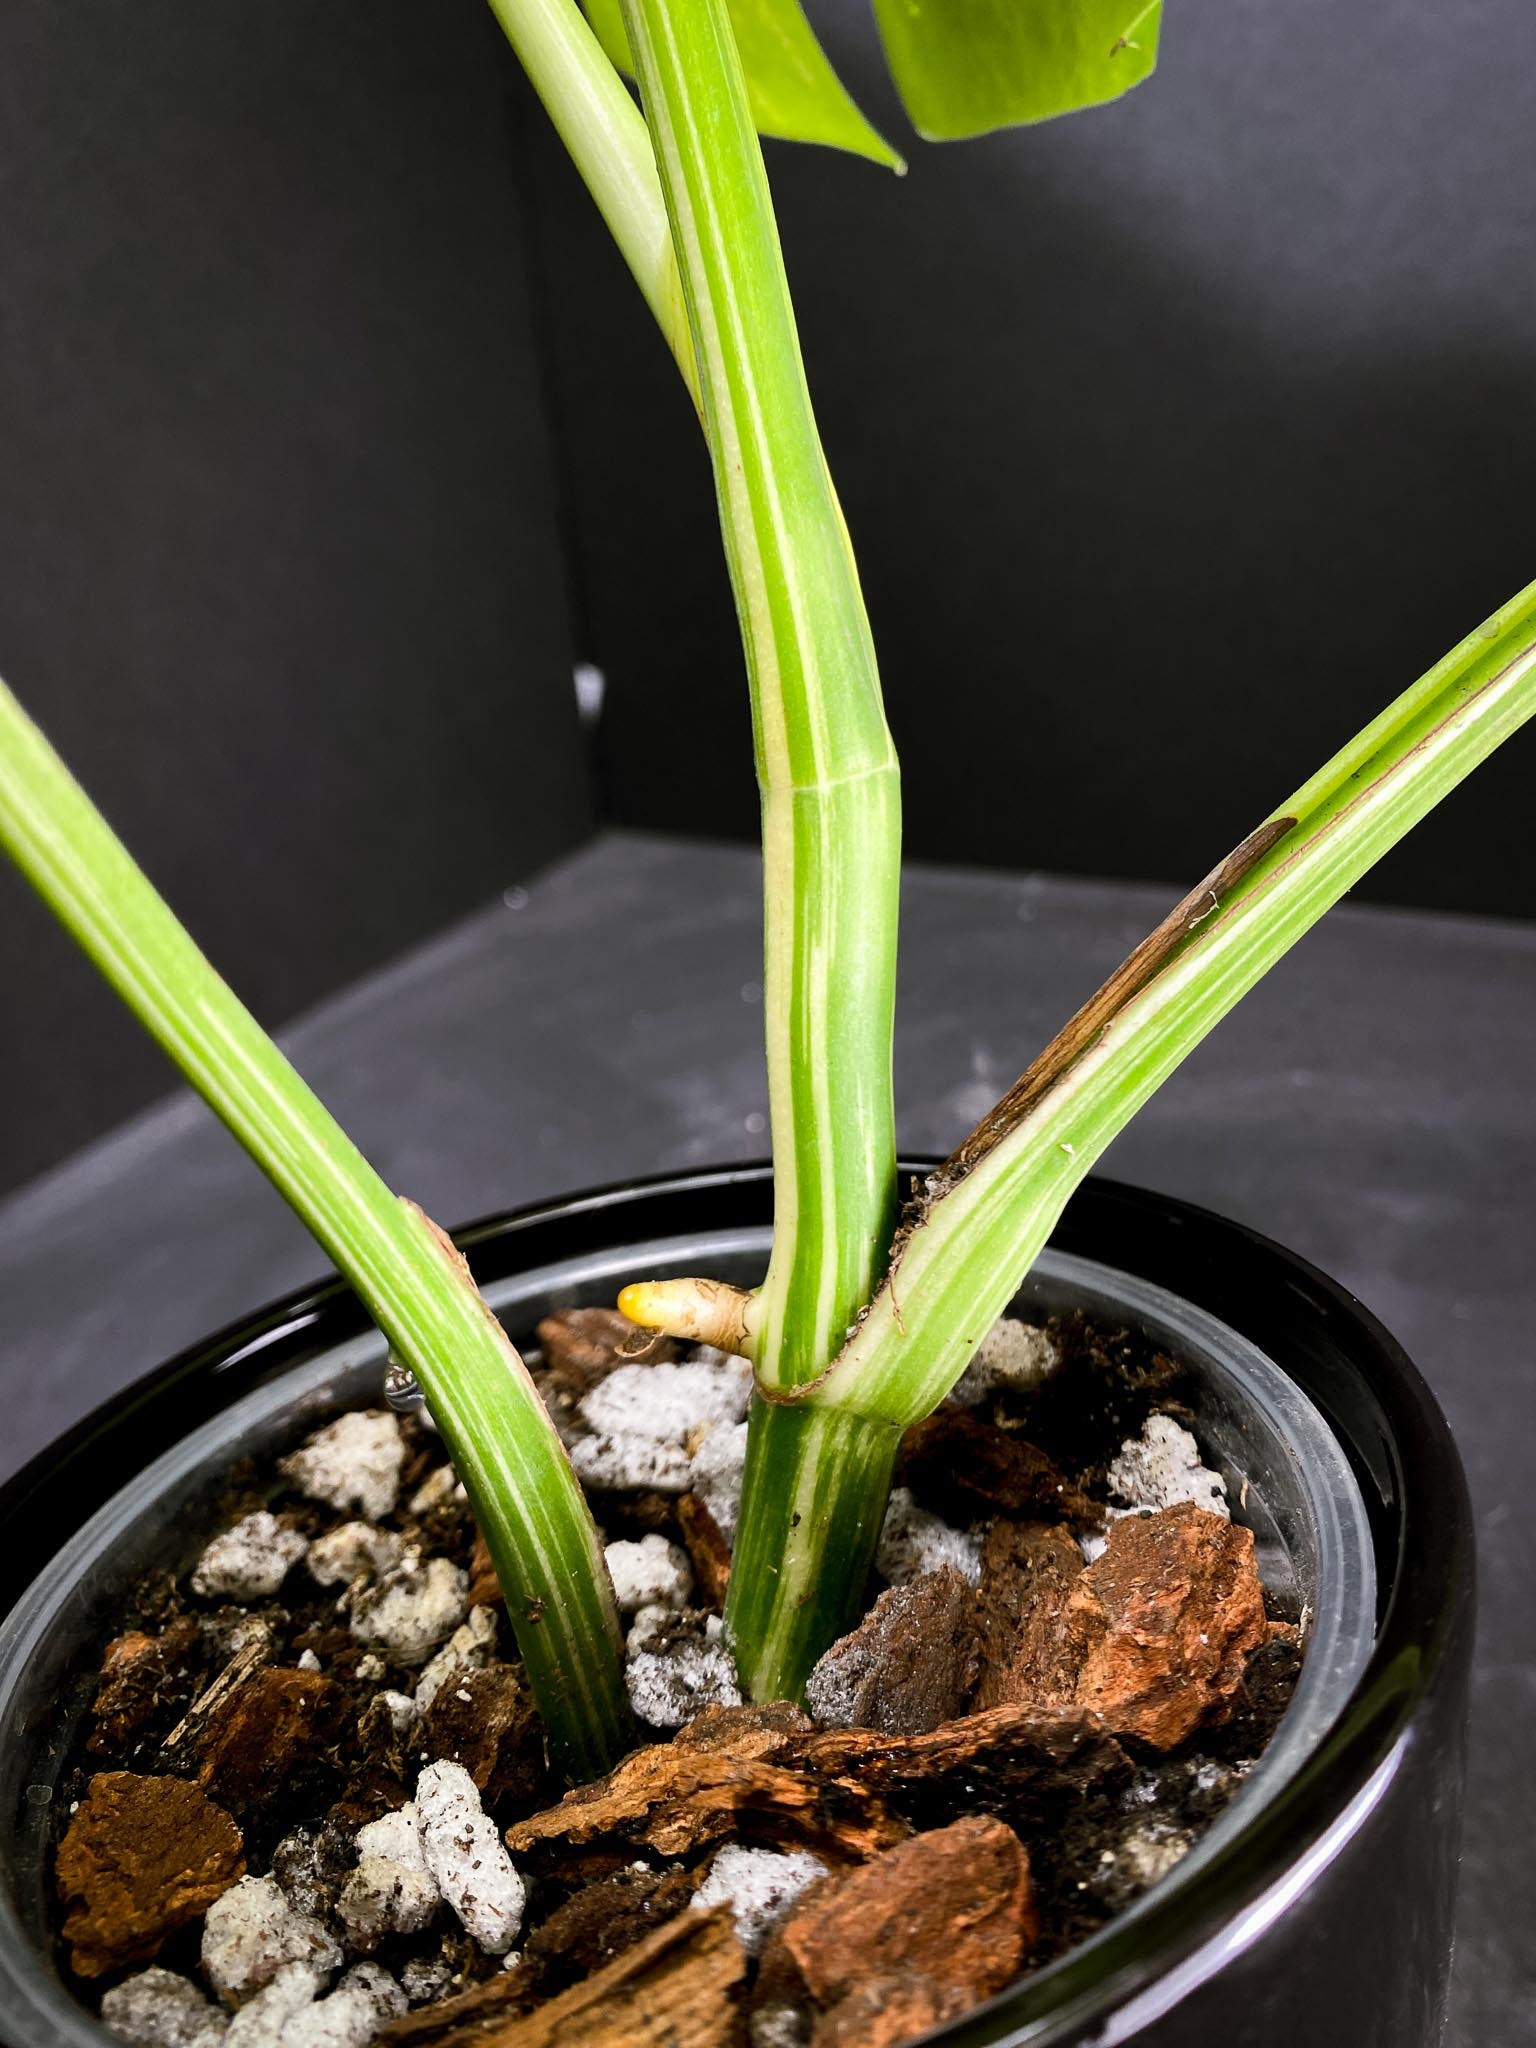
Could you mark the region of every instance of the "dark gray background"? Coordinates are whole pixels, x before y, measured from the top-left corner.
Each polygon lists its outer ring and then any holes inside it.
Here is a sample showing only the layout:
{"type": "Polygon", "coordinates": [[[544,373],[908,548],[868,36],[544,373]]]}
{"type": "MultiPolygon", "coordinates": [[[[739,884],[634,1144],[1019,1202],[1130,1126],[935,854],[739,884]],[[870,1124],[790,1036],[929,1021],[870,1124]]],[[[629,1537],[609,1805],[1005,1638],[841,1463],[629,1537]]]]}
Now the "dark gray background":
{"type": "MultiPolygon", "coordinates": [[[[269,4],[13,0],[0,17],[0,665],[46,722],[198,934],[263,1016],[277,1022],[611,821],[747,838],[754,828],[744,693],[703,453],[670,365],[479,0],[269,0],[269,4]],[[569,701],[573,657],[609,674],[594,786],[569,701]]],[[[1033,131],[934,149],[906,135],[860,0],[823,0],[813,9],[848,77],[912,157],[906,180],[817,151],[771,153],[813,380],[862,559],[908,777],[908,847],[929,858],[1188,882],[1376,708],[1536,568],[1530,466],[1536,415],[1536,28],[1525,0],[1465,0],[1453,16],[1415,1],[1179,0],[1156,81],[1112,108],[1033,131]]],[[[152,1096],[164,1072],[15,884],[0,875],[0,1187],[16,1183],[152,1096]]],[[[1536,906],[1524,818],[1535,746],[1522,737],[1365,885],[1388,900],[1529,916],[1536,906]]]]}
{"type": "MultiPolygon", "coordinates": [[[[568,629],[506,113],[505,44],[483,5],[408,0],[197,0],[9,0],[0,13],[0,671],[44,724],[205,946],[266,1021],[283,1019],[585,837],[591,801],[571,696],[568,629]]],[[[0,861],[0,1188],[49,1163],[166,1088],[169,1072],[0,861]]]]}
{"type": "MultiPolygon", "coordinates": [[[[1072,120],[956,146],[910,145],[907,178],[820,152],[773,149],[770,161],[813,386],[864,573],[908,795],[908,845],[920,857],[1173,880],[1199,876],[1377,709],[1536,572],[1536,20],[1527,1],[1171,0],[1159,75],[1123,101],[1072,120]]],[[[552,343],[545,355],[575,518],[586,642],[614,685],[604,741],[606,814],[626,823],[745,836],[752,827],[746,725],[707,472],[673,373],[556,142],[529,126],[530,219],[552,343]]],[[[1363,891],[1387,901],[1536,915],[1526,822],[1536,747],[1527,739],[1446,807],[1363,891]]],[[[889,133],[906,142],[863,0],[811,0],[843,70],[889,133]]]]}

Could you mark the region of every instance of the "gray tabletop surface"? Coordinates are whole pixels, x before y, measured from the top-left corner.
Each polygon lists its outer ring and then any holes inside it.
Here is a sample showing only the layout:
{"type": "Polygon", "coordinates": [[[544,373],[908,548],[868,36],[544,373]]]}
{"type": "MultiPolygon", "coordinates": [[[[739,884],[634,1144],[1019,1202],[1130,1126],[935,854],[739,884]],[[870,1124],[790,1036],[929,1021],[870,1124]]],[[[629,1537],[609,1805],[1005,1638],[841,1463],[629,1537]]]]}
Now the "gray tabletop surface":
{"type": "MultiPolygon", "coordinates": [[[[1536,2039],[1536,1714],[1536,1500],[1524,1459],[1536,1441],[1531,1370],[1536,1286],[1536,927],[1345,907],[1314,932],[1188,1063],[1112,1150],[1106,1169],[1249,1221],[1329,1269],[1384,1319],[1420,1364],[1452,1419],[1469,1470],[1479,1528],[1482,1613],[1451,2041],[1458,2048],[1507,2048],[1536,2039]]],[[[637,1173],[756,1157],[764,1152],[757,860],[748,851],[662,837],[611,835],[297,1023],[284,1043],[389,1180],[445,1223],[637,1173]]],[[[0,1205],[0,1476],[113,1391],[180,1347],[319,1271],[318,1254],[201,1104],[177,1096],[0,1205]]],[[[946,1150],[1169,903],[1171,892],[1037,876],[922,869],[908,876],[898,1057],[899,1135],[910,1151],[946,1150]]]]}

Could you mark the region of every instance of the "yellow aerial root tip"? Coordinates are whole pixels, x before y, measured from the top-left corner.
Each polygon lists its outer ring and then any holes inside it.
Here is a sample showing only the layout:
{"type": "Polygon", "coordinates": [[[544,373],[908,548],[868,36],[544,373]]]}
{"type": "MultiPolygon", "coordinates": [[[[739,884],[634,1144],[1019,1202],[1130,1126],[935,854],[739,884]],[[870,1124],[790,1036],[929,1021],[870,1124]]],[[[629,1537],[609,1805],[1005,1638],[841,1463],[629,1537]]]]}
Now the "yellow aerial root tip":
{"type": "Polygon", "coordinates": [[[662,1331],[680,1340],[707,1343],[737,1356],[752,1357],[753,1335],[750,1324],[754,1296],[721,1282],[696,1277],[673,1280],[636,1283],[623,1289],[617,1301],[620,1312],[642,1328],[662,1331]]]}

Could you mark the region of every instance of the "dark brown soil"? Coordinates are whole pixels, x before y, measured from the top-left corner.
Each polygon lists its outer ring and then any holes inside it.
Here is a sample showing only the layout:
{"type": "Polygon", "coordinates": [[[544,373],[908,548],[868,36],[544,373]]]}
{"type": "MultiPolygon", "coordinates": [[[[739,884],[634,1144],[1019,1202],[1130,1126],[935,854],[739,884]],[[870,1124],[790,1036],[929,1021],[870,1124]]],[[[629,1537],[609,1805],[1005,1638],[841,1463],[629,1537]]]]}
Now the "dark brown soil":
{"type": "MultiPolygon", "coordinates": [[[[671,2001],[682,2041],[744,2043],[748,2014],[802,2008],[801,2042],[892,2047],[1076,1944],[1171,1867],[1231,1798],[1285,1711],[1301,1663],[1297,1632],[1259,1591],[1249,1533],[1191,1505],[1112,1523],[1107,1553],[1087,1567],[1077,1537],[1102,1521],[1116,1449],[1157,1412],[1193,1425],[1186,1369],[1139,1338],[1069,1319],[1054,1327],[1065,1363],[1038,1391],[939,1414],[910,1434],[898,1477],[922,1505],[961,1524],[988,1524],[977,1588],[952,1569],[882,1592],[826,1667],[848,1725],[822,1727],[793,1707],[709,1708],[672,1739],[655,1734],[608,1779],[561,1802],[487,1558],[467,1508],[445,1483],[419,1512],[408,1503],[444,1462],[438,1438],[409,1417],[400,1504],[379,1526],[463,1568],[494,1629],[483,1665],[445,1687],[404,1734],[380,1695],[411,1692],[422,1671],[362,1646],[349,1629],[342,1585],[320,1586],[300,1564],[274,1597],[244,1605],[194,1594],[189,1571],[205,1539],[259,1509],[312,1540],[358,1518],[296,1494],[273,1461],[237,1466],[189,1544],[188,1571],[135,1586],[96,1660],[99,1679],[54,1807],[70,1820],[57,1854],[60,1960],[91,1998],[149,1960],[198,1980],[199,1917],[240,1873],[272,1874],[335,1934],[357,1828],[403,1806],[428,1758],[466,1767],[529,1889],[516,1970],[480,1950],[446,1910],[421,1933],[384,1935],[369,1959],[436,1992],[379,2039],[459,2048],[472,2039],[527,2047],[553,2040],[649,2041],[638,2015],[671,2001]],[[798,1899],[759,1957],[742,1954],[727,1912],[683,1913],[714,1854],[729,1842],[816,1854],[830,1873],[798,1899]]],[[[594,1498],[609,1539],[660,1532],[689,1553],[701,1608],[720,1609],[730,1549],[701,1499],[639,1491],[594,1498]]],[[[544,1326],[543,1391],[566,1420],[633,1340],[620,1318],[598,1311],[544,1326]]]]}

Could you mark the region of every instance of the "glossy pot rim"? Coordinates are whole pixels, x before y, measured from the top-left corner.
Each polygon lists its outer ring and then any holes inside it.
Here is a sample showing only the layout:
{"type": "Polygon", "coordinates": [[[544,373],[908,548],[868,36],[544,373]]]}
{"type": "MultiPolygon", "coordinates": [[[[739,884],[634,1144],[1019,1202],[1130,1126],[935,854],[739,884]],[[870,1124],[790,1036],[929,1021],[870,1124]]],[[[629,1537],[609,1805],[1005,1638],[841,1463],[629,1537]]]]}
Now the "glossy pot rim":
{"type": "MultiPolygon", "coordinates": [[[[1180,1294],[1279,1360],[1328,1418],[1361,1482],[1373,1528],[1379,1594],[1376,1645],[1345,1713],[1297,1774],[1227,1844],[1221,1857],[1163,1898],[1151,1897],[1122,1933],[1111,1922],[1075,1971],[1068,1955],[1051,1969],[1048,2010],[1027,1980],[936,2036],[952,2048],[1125,2039],[1254,1941],[1357,1830],[1383,1793],[1447,1655],[1453,1614],[1470,1589],[1471,1522],[1460,1464],[1443,1419],[1422,1379],[1384,1328],[1334,1281],[1259,1234],[1183,1202],[1094,1178],[1078,1192],[1053,1238],[1053,1249],[1087,1256],[1180,1294]]],[[[37,1568],[117,1490],[124,1474],[255,1387],[371,1327],[351,1292],[337,1280],[293,1294],[172,1360],[108,1401],[0,1487],[0,1613],[7,1613],[37,1568]],[[26,1562],[16,1537],[25,1528],[35,1538],[26,1562]]],[[[634,1241],[763,1220],[772,1179],[766,1166],[659,1176],[484,1219],[455,1233],[481,1281],[634,1241]]]]}

